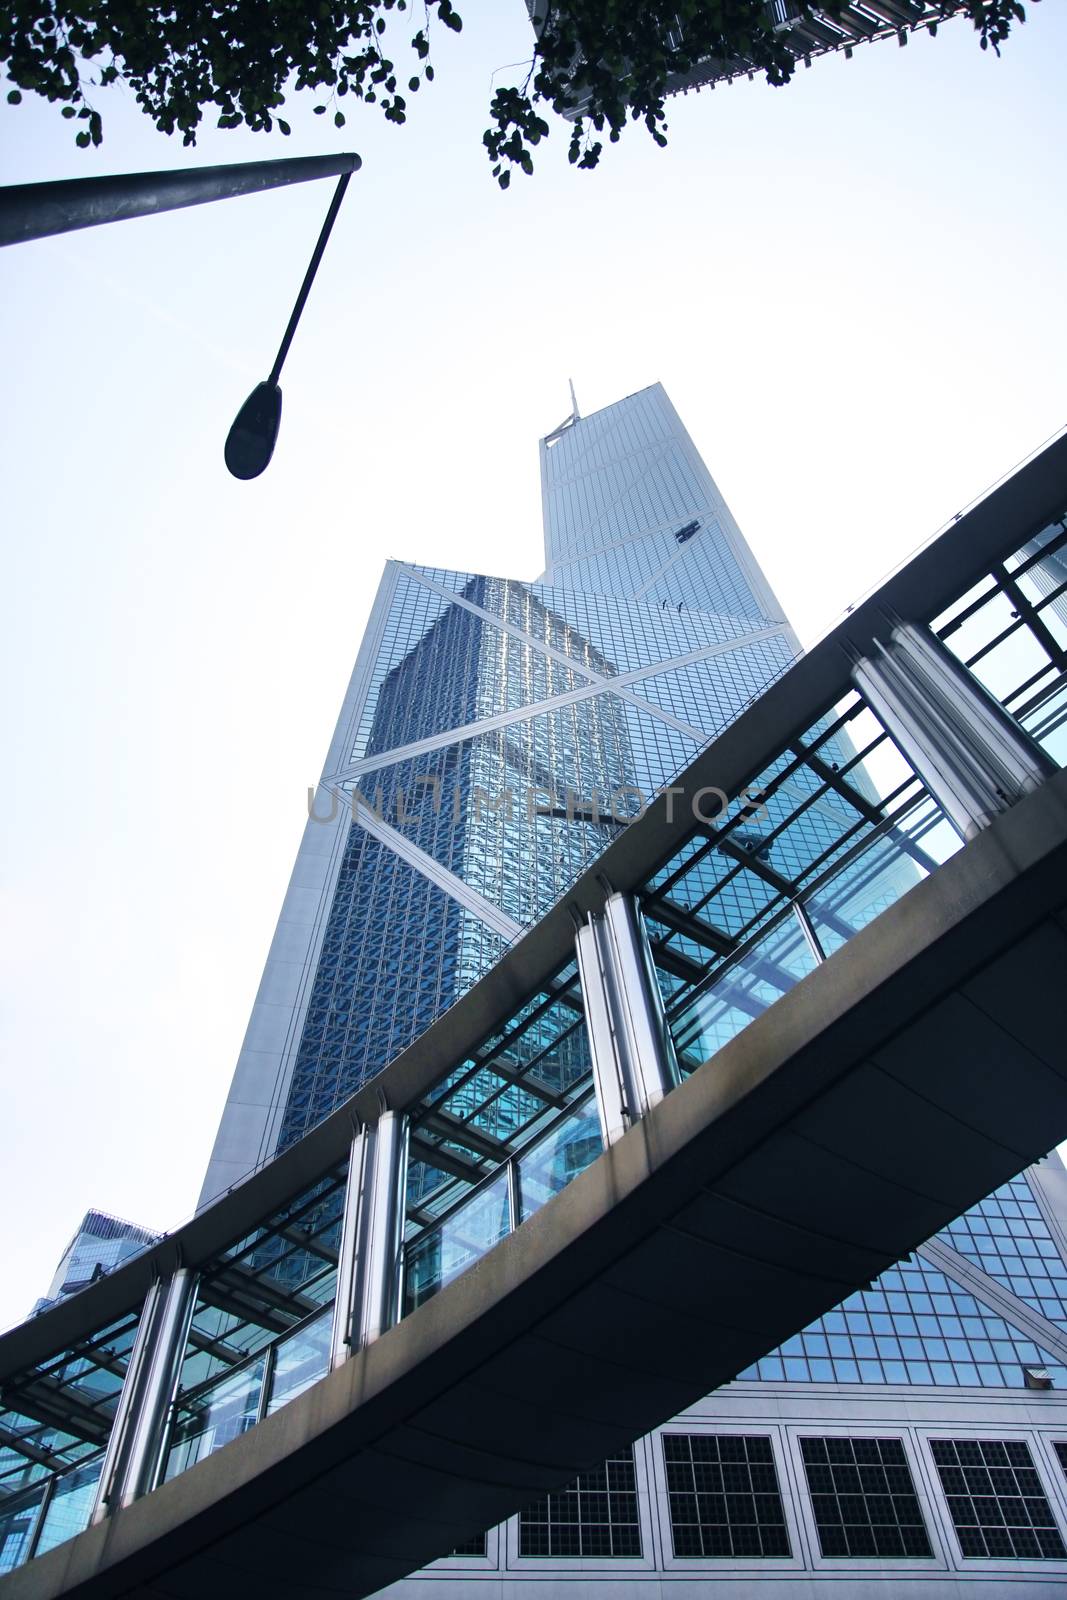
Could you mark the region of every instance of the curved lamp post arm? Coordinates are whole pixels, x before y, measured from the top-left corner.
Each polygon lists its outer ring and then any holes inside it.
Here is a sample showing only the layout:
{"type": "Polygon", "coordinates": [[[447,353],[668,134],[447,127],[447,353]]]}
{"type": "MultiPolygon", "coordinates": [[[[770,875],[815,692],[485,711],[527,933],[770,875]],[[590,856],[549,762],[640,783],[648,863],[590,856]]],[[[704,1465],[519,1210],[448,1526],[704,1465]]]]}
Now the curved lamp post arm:
{"type": "Polygon", "coordinates": [[[0,187],[0,245],[14,244],[65,232],[197,205],[325,177],[351,173],[361,166],[361,158],[353,152],[338,155],[295,158],[188,169],[103,176],[0,187]]]}

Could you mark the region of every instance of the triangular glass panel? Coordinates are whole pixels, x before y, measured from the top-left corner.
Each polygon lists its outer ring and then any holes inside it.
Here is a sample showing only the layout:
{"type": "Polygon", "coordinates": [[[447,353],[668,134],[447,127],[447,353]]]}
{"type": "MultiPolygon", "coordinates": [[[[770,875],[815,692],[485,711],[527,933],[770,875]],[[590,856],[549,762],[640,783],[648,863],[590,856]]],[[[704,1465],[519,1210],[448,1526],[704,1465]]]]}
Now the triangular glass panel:
{"type": "Polygon", "coordinates": [[[884,1272],[869,1289],[857,1293],[738,1376],[740,1380],[881,1384],[1018,1389],[1027,1387],[1026,1368],[1045,1369],[1057,1389],[1067,1386],[1067,1368],[1026,1333],[918,1257],[884,1272]]]}

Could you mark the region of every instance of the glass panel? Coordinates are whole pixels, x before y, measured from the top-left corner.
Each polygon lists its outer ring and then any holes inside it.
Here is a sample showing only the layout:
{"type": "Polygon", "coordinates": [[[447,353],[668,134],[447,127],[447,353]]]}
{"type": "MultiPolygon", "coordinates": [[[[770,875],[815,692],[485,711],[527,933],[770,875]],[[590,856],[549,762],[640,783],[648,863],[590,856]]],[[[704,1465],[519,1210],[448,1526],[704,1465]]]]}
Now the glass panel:
{"type": "Polygon", "coordinates": [[[882,837],[803,902],[825,953],[828,957],[958,849],[962,841],[933,802],[926,798],[898,827],[882,837]]]}
{"type": "Polygon", "coordinates": [[[35,1525],[48,1480],[42,1479],[30,1489],[13,1498],[13,1504],[0,1505],[0,1574],[9,1572],[26,1560],[35,1525]]]}
{"type": "Polygon", "coordinates": [[[423,1303],[485,1253],[511,1230],[507,1170],[476,1193],[433,1231],[416,1240],[407,1250],[405,1278],[407,1309],[412,1309],[423,1303]]]}
{"type": "Polygon", "coordinates": [[[35,1551],[36,1556],[49,1550],[84,1530],[88,1525],[104,1459],[102,1452],[93,1460],[59,1478],[49,1505],[35,1551]]]}
{"type": "Polygon", "coordinates": [[[869,707],[862,703],[852,712],[844,729],[832,738],[838,754],[827,751],[824,759],[847,776],[847,780],[862,796],[873,804],[878,804],[915,778],[912,769],[888,736],[883,726],[869,707]],[[849,752],[849,743],[855,748],[849,752]]]}
{"type": "Polygon", "coordinates": [[[1040,620],[1061,648],[1067,648],[1067,592],[1058,592],[1037,607],[1040,620]]]}
{"type": "Polygon", "coordinates": [[[675,1558],[759,1559],[789,1557],[791,1552],[770,1436],[762,1435],[664,1434],[661,1440],[675,1558]]]}
{"type": "Polygon", "coordinates": [[[576,964],[572,961],[501,1023],[476,1051],[440,1080],[413,1111],[407,1189],[406,1238],[418,1238],[433,1218],[449,1215],[465,1192],[469,1194],[516,1153],[536,1142],[569,1102],[583,1097],[592,1071],[576,964]]]}
{"type": "Polygon", "coordinates": [[[165,1479],[170,1479],[211,1454],[256,1423],[267,1358],[260,1356],[253,1363],[182,1405],[178,1413],[166,1466],[165,1479]]]}
{"type": "Polygon", "coordinates": [[[1061,768],[1067,766],[1067,682],[1064,682],[1037,707],[1023,715],[1020,719],[1023,725],[1061,768]]]}
{"type": "Polygon", "coordinates": [[[721,974],[714,986],[672,1023],[672,1032],[682,1072],[691,1072],[721,1048],[798,981],[814,969],[816,961],[796,918],[791,914],[721,974]]]}
{"type": "Polygon", "coordinates": [[[334,1297],[347,1161],[285,1203],[260,1226],[222,1252],[202,1271],[180,1377],[178,1399],[200,1392],[206,1384],[296,1329],[334,1297]]]}
{"type": "Polygon", "coordinates": [[[327,1374],[329,1365],[332,1318],[332,1309],[279,1343],[277,1347],[267,1415],[271,1415],[327,1374]]]}
{"type": "Polygon", "coordinates": [[[966,611],[982,597],[988,597],[996,592],[996,585],[993,579],[988,576],[981,579],[935,618],[930,625],[935,632],[941,635],[952,621],[966,611]]]}
{"type": "Polygon", "coordinates": [[[523,1557],[575,1557],[608,1558],[641,1557],[640,1514],[633,1450],[631,1446],[600,1465],[581,1473],[573,1482],[533,1503],[519,1515],[519,1554],[523,1557]]]}
{"type": "Polygon", "coordinates": [[[933,1554],[902,1440],[895,1438],[804,1438],[800,1442],[823,1558],[906,1558],[932,1558],[933,1554]]]}
{"type": "Polygon", "coordinates": [[[975,676],[1002,703],[1021,685],[1042,672],[1048,666],[1048,656],[1031,632],[1024,626],[1019,626],[978,660],[971,669],[975,676]]]}
{"type": "Polygon", "coordinates": [[[524,1220],[564,1188],[600,1155],[603,1148],[599,1118],[594,1099],[590,1099],[574,1115],[558,1125],[519,1161],[520,1221],[524,1220]]]}
{"type": "MultiPolygon", "coordinates": [[[[1011,626],[1013,619],[1013,609],[1007,596],[997,587],[991,578],[977,587],[985,596],[984,603],[957,625],[944,627],[944,617],[938,619],[931,625],[958,657],[967,663],[979,651],[1011,626]]],[[[967,608],[961,604],[950,608],[950,613],[959,614],[967,608]]]]}

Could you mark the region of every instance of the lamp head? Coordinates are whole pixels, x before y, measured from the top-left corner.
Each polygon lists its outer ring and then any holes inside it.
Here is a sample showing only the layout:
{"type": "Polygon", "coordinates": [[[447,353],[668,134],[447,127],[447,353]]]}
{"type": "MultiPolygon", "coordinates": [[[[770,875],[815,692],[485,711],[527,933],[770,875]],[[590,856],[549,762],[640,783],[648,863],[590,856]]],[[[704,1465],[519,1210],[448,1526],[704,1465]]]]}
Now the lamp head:
{"type": "Polygon", "coordinates": [[[227,436],[224,453],[225,463],[230,473],[238,479],[249,480],[259,476],[265,470],[271,459],[279,431],[282,405],[282,392],[277,382],[269,380],[257,385],[239,411],[227,436]]]}

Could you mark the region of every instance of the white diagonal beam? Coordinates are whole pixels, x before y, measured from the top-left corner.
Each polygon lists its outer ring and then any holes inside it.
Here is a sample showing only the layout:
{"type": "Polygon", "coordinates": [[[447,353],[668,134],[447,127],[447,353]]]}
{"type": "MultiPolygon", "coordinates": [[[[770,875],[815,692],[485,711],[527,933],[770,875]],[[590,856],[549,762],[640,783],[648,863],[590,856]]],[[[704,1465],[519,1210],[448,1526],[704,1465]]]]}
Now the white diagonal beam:
{"type": "Polygon", "coordinates": [[[917,1254],[929,1265],[952,1279],[957,1285],[983,1302],[999,1316],[1012,1323],[1036,1343],[1067,1365],[1067,1332],[1020,1299],[1017,1295],[940,1238],[935,1237],[919,1247],[917,1254]]]}
{"type": "Polygon", "coordinates": [[[487,925],[509,944],[524,931],[521,925],[393,827],[382,820],[356,790],[349,794],[329,783],[324,785],[330,793],[336,794],[341,804],[351,806],[353,821],[487,925]]]}
{"type": "MultiPolygon", "coordinates": [[[[535,702],[462,725],[357,761],[333,774],[332,781],[353,778],[415,757],[581,701],[603,692],[640,684],[644,679],[732,652],[738,648],[780,637],[788,638],[788,629],[782,625],[753,631],[729,640],[699,647],[682,655],[666,659],[535,702]]],[[[659,708],[639,697],[640,706],[655,713],[659,708]]],[[[703,728],[699,737],[706,738],[716,730],[703,728]]],[[[524,634],[532,645],[539,647],[538,641],[524,634]]]]}
{"type": "Polygon", "coordinates": [[[704,731],[618,686],[618,679],[604,676],[584,664],[578,668],[572,658],[554,647],[534,638],[516,625],[496,616],[429,578],[426,574],[413,569],[409,569],[418,582],[554,659],[605,689],[610,690],[639,709],[650,713],[698,744],[702,744],[708,736],[704,731]]]}

